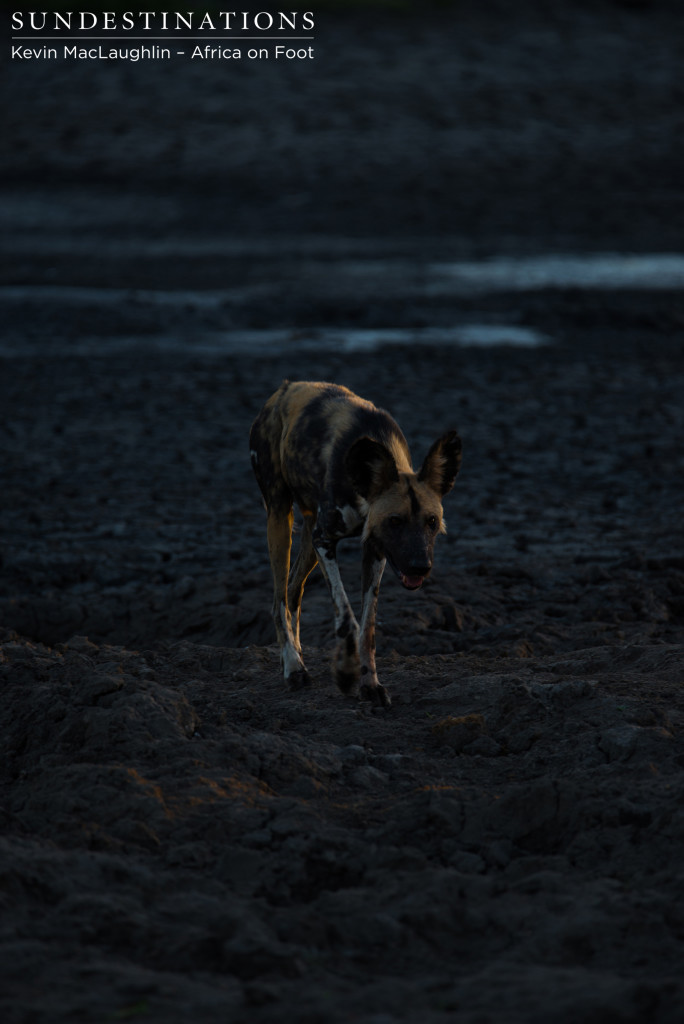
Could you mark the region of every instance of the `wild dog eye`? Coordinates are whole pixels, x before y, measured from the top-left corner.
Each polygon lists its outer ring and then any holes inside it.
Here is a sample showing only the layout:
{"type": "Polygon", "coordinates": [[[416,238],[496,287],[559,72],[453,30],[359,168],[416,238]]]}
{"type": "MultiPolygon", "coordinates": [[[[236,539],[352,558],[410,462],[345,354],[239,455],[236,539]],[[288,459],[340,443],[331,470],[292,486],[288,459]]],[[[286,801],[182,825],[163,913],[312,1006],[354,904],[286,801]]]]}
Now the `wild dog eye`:
{"type": "Polygon", "coordinates": [[[435,515],[428,516],[426,521],[428,526],[431,530],[435,530],[438,525],[438,521],[435,515]]]}
{"type": "Polygon", "coordinates": [[[391,529],[395,530],[400,528],[403,524],[403,520],[401,516],[396,514],[388,516],[388,522],[391,529]]]}

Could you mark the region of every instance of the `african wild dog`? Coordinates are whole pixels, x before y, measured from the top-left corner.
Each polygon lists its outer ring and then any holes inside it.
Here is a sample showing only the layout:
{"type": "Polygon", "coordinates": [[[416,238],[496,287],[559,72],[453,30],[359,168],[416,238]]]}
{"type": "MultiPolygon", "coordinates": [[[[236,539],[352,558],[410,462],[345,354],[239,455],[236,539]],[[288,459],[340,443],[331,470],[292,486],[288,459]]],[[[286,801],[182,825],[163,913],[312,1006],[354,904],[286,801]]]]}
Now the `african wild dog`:
{"type": "Polygon", "coordinates": [[[445,531],[440,500],[452,487],[461,464],[461,441],[456,431],[448,431],[433,444],[418,474],[413,471],[407,441],[390,414],[335,384],[285,381],[267,402],[250,429],[251,462],[267,508],[267,539],[274,584],[273,614],[285,680],[293,690],[310,684],[300,645],[300,607],[306,579],[318,561],[334,603],[336,635],[339,639],[333,666],[334,678],[342,691],[350,694],[361,680],[360,695],[377,705],[390,706],[389,693],[378,681],[375,662],[375,617],[380,581],[387,559],[406,589],[417,590],[431,570],[435,535],[445,531]],[[335,554],[339,539],[362,535],[362,609],[360,630],[344,590],[335,554]],[[300,551],[290,573],[293,501],[299,506],[303,517],[300,551]]]}

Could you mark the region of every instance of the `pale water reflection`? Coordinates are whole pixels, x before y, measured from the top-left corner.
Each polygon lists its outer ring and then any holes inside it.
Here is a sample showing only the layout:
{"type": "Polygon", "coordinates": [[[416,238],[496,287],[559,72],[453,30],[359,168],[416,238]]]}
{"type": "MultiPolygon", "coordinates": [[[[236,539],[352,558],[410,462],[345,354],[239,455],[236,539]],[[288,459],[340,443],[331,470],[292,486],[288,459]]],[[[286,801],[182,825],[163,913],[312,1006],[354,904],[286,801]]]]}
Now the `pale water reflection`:
{"type": "MultiPolygon", "coordinates": [[[[112,352],[136,348],[214,353],[247,353],[266,356],[282,351],[337,351],[341,353],[371,352],[389,346],[514,346],[532,348],[551,343],[553,339],[530,326],[521,326],[513,299],[509,314],[481,314],[463,309],[459,299],[501,294],[516,294],[568,289],[592,291],[678,291],[684,289],[684,254],[553,254],[456,261],[422,261],[402,245],[392,257],[371,246],[358,246],[356,256],[341,241],[330,247],[325,258],[310,241],[301,246],[287,261],[281,246],[257,255],[247,281],[234,274],[232,288],[143,289],[53,285],[17,285],[0,288],[0,307],[4,307],[6,326],[15,321],[0,345],[0,354],[6,357],[63,346],[72,352],[112,352]],[[230,322],[249,322],[254,304],[279,310],[283,320],[297,323],[297,311],[308,297],[344,311],[351,301],[357,307],[382,301],[388,309],[396,309],[396,322],[401,325],[404,301],[440,300],[440,319],[444,321],[444,301],[453,298],[453,321],[448,325],[415,328],[402,326],[360,327],[335,326],[254,328],[229,327],[230,322]],[[75,334],[69,317],[66,336],[53,335],[29,342],[23,329],[26,307],[48,311],[69,306],[83,312],[125,310],[129,330],[75,334]],[[139,317],[148,328],[139,334],[129,326],[139,317]],[[164,329],[169,314],[173,317],[174,330],[164,329]],[[156,321],[159,331],[148,329],[156,321]]],[[[89,315],[72,319],[87,325],[89,315]]],[[[422,317],[430,312],[426,303],[422,317]]]]}
{"type": "Polygon", "coordinates": [[[439,295],[462,290],[484,292],[529,291],[552,289],[663,290],[684,288],[684,256],[676,254],[587,254],[583,255],[552,255],[517,258],[500,258],[479,262],[433,262],[426,267],[426,294],[439,295]]]}

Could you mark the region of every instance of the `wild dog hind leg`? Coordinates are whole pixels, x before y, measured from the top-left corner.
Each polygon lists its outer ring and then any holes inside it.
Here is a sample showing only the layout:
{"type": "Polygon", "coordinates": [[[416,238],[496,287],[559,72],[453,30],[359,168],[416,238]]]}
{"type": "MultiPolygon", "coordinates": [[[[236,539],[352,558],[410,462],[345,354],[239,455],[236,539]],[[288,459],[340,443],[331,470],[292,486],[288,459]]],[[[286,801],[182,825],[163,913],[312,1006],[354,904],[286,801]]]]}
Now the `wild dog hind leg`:
{"type": "Polygon", "coordinates": [[[300,619],[301,605],[305,583],[317,560],[312,541],[313,514],[306,511],[303,515],[303,525],[299,550],[295,563],[290,574],[287,595],[287,602],[291,617],[295,646],[300,656],[302,652],[300,640],[300,619]]]}
{"type": "Polygon", "coordinates": [[[274,585],[273,617],[281,655],[281,662],[285,680],[291,690],[310,685],[310,679],[306,670],[293,633],[292,624],[287,595],[293,518],[292,505],[268,509],[267,538],[274,585]]]}

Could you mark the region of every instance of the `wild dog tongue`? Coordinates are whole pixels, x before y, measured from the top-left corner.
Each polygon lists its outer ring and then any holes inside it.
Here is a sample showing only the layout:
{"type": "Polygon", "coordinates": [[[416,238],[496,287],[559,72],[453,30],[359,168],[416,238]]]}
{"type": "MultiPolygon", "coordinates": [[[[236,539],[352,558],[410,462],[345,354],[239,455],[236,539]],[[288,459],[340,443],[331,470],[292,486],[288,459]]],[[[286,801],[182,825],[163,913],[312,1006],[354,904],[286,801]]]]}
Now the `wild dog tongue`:
{"type": "Polygon", "coordinates": [[[401,581],[404,587],[411,590],[420,588],[423,582],[423,576],[408,576],[404,574],[401,574],[401,581]]]}

